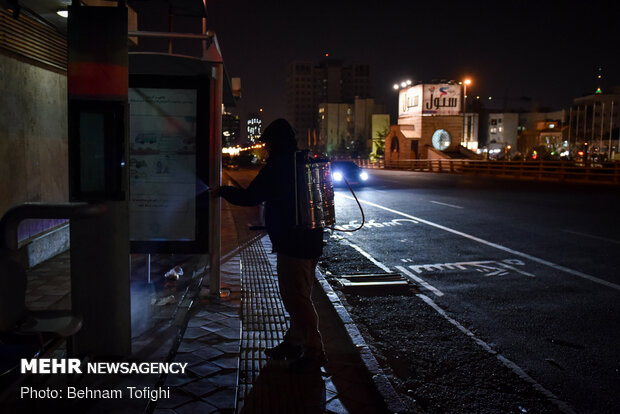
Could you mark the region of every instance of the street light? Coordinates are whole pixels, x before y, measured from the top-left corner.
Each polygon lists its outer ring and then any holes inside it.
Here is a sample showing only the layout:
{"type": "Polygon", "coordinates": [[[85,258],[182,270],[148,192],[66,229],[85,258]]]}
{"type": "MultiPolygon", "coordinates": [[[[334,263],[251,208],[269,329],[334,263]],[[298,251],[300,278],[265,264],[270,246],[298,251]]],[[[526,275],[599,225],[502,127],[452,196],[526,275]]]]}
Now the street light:
{"type": "Polygon", "coordinates": [[[413,81],[409,79],[406,80],[404,80],[398,83],[394,83],[393,85],[393,89],[396,90],[407,88],[413,85],[413,81]]]}
{"type": "Polygon", "coordinates": [[[466,136],[466,124],[465,120],[466,116],[466,104],[467,90],[467,86],[471,84],[471,80],[470,79],[466,79],[462,82],[463,86],[463,140],[466,144],[465,147],[467,147],[466,139],[465,134],[466,136]]]}

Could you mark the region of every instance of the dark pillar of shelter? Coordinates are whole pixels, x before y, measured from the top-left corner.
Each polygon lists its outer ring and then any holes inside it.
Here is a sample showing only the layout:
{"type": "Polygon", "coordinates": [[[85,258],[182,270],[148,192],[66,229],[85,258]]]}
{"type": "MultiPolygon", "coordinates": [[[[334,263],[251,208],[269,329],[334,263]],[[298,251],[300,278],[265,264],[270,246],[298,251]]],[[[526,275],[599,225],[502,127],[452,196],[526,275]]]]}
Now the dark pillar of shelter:
{"type": "Polygon", "coordinates": [[[118,7],[85,7],[75,2],[69,11],[68,32],[69,62],[68,67],[69,117],[69,155],[70,197],[72,201],[105,202],[109,211],[100,217],[71,221],[71,278],[73,311],[83,319],[83,327],[73,340],[73,351],[76,355],[107,356],[121,356],[131,354],[130,274],[129,253],[127,170],[125,163],[127,152],[127,102],[128,90],[127,9],[121,1],[118,7]]]}

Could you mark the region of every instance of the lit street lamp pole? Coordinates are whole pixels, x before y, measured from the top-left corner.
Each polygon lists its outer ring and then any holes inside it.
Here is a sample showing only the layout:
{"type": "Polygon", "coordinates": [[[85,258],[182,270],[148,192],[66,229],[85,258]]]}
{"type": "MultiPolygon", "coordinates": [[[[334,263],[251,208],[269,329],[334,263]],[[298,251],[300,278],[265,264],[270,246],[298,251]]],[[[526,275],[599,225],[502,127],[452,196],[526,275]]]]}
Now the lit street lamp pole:
{"type": "Polygon", "coordinates": [[[466,79],[462,82],[463,86],[463,143],[465,143],[464,147],[467,147],[466,136],[466,108],[467,86],[471,84],[471,80],[470,79],[466,79]]]}

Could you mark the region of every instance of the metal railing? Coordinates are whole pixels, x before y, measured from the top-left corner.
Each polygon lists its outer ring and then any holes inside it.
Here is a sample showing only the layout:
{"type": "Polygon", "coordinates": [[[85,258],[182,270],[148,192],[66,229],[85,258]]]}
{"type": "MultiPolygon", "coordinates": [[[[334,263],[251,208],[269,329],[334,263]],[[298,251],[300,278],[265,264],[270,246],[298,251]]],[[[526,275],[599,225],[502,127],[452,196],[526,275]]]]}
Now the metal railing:
{"type": "Polygon", "coordinates": [[[47,203],[31,202],[17,205],[8,210],[0,219],[0,249],[4,249],[17,250],[18,246],[17,232],[19,223],[26,219],[43,218],[74,219],[85,218],[97,216],[106,212],[108,207],[104,204],[74,203],[47,203]]]}
{"type": "Polygon", "coordinates": [[[359,167],[366,168],[385,168],[385,164],[384,160],[380,160],[372,161],[368,159],[353,159],[352,161],[356,163],[359,167]]]}
{"type": "Polygon", "coordinates": [[[404,160],[378,163],[372,163],[367,160],[352,160],[361,168],[381,168],[425,172],[466,174],[525,180],[543,181],[598,183],[616,185],[620,185],[620,161],[602,163],[592,162],[554,161],[495,161],[481,160],[447,159],[404,160]]]}

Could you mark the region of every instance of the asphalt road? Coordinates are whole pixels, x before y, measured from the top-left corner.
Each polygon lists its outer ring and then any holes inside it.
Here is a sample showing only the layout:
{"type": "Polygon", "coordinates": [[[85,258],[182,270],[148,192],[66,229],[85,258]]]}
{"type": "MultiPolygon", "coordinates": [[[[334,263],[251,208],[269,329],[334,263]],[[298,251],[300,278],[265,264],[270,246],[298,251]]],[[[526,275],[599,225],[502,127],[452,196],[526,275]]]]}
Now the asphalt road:
{"type": "MultiPolygon", "coordinates": [[[[399,272],[413,280],[437,311],[463,327],[460,333],[498,353],[508,367],[531,378],[542,391],[568,404],[558,405],[563,412],[598,413],[620,412],[620,191],[616,188],[498,180],[465,176],[378,170],[369,170],[371,181],[367,186],[355,189],[366,215],[366,225],[358,232],[341,234],[381,271],[399,272]]],[[[356,228],[360,222],[360,210],[348,191],[340,189],[336,193],[336,217],[340,228],[356,228]]]]}

